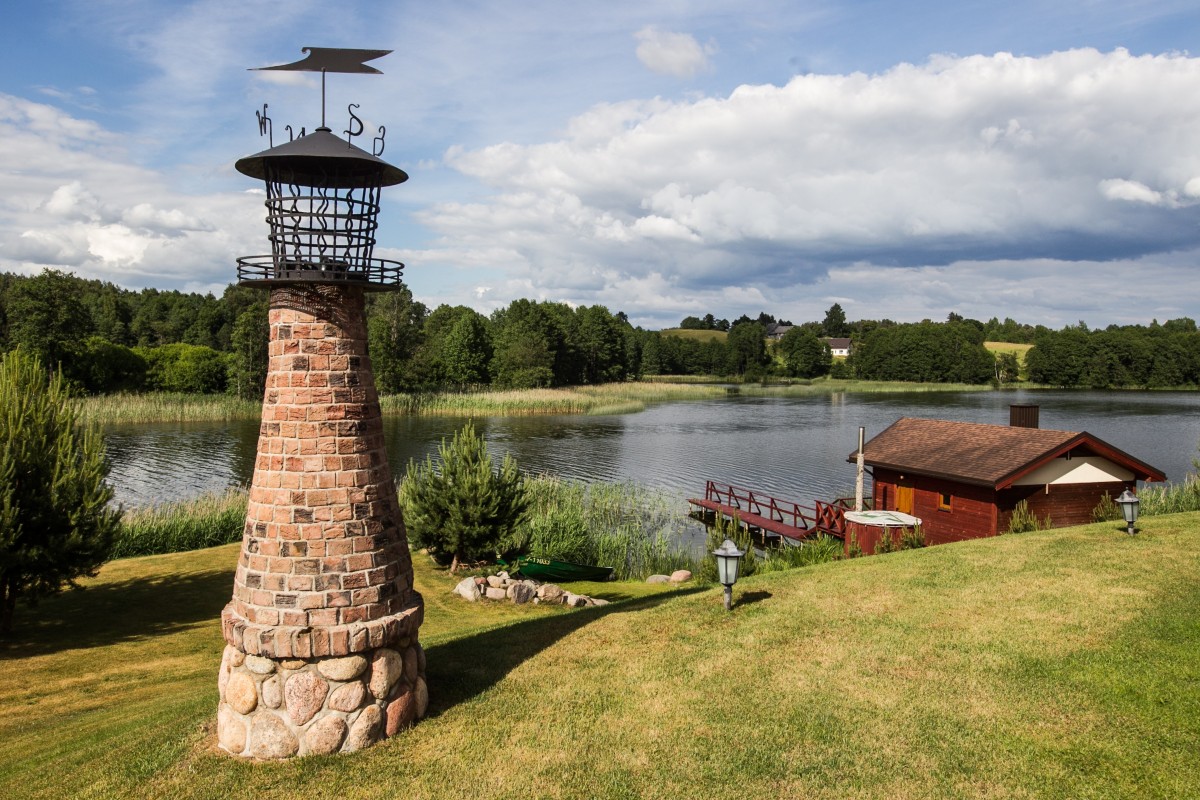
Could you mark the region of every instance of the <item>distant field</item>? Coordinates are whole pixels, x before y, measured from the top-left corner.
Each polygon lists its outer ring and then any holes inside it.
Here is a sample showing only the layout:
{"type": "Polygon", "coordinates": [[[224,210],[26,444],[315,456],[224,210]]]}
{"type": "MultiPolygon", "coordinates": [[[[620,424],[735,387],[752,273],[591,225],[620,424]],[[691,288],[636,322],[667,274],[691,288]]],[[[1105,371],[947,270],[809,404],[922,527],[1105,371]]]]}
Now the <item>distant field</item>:
{"type": "Polygon", "coordinates": [[[1017,355],[1019,360],[1023,363],[1026,354],[1033,345],[1015,343],[986,341],[984,344],[985,348],[994,353],[1013,353],[1017,355]]]}
{"type": "Polygon", "coordinates": [[[727,337],[727,333],[723,331],[709,330],[682,329],[677,328],[675,329],[665,329],[659,332],[664,335],[675,336],[679,338],[692,339],[702,341],[717,340],[724,341],[727,337]]]}

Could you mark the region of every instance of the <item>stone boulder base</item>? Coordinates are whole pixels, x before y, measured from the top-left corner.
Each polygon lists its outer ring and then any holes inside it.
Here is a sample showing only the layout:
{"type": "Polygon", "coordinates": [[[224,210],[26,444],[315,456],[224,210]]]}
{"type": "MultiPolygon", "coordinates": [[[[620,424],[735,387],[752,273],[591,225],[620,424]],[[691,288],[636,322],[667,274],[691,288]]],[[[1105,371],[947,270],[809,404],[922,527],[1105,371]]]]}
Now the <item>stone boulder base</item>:
{"type": "Polygon", "coordinates": [[[232,754],[259,759],[276,759],[359,750],[401,730],[423,717],[428,707],[428,692],[424,676],[424,654],[418,642],[403,639],[395,645],[348,658],[322,659],[250,659],[228,647],[222,661],[221,700],[218,712],[218,747],[232,754]]]}

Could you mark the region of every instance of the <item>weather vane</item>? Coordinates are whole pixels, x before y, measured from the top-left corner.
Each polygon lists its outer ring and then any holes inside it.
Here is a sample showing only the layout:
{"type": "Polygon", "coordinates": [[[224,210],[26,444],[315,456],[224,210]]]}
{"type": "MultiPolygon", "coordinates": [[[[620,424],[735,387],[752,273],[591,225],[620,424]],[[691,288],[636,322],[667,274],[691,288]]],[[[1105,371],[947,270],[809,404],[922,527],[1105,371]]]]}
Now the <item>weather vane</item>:
{"type": "MultiPolygon", "coordinates": [[[[380,58],[394,51],[387,50],[341,48],[304,47],[300,50],[308,55],[303,59],[287,64],[257,68],[251,71],[300,71],[321,73],[321,129],[328,129],[326,123],[326,73],[365,74],[383,74],[381,70],[364,63],[380,58]]],[[[350,115],[350,127],[345,131],[348,141],[363,132],[362,120],[354,114],[353,109],[358,108],[358,104],[352,104],[347,108],[350,115]]],[[[266,115],[267,107],[265,103],[262,112],[256,111],[260,133],[272,136],[271,120],[266,115]]],[[[381,126],[375,141],[380,149],[374,155],[382,155],[386,130],[381,126]]],[[[303,127],[299,136],[305,136],[303,127]]],[[[273,147],[273,137],[268,140],[273,147]]],[[[285,128],[291,133],[291,125],[285,128]]]]}

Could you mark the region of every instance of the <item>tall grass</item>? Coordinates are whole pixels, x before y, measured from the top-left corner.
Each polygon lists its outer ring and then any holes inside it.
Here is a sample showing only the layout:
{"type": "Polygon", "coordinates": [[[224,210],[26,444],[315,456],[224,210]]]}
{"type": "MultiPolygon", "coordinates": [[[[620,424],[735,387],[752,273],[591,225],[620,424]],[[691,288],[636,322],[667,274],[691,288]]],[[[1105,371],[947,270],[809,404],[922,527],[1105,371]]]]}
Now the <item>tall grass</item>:
{"type": "Polygon", "coordinates": [[[123,393],[79,398],[76,402],[84,416],[103,425],[110,424],[190,421],[256,420],[261,415],[261,403],[222,394],[193,394],[154,392],[142,394],[123,393]]]}
{"type": "Polygon", "coordinates": [[[527,482],[532,508],[528,519],[503,545],[503,549],[514,549],[533,555],[577,563],[614,567],[614,577],[621,580],[640,579],[653,574],[694,568],[691,558],[677,546],[684,532],[684,517],[675,506],[674,500],[654,490],[631,482],[586,484],[542,475],[527,482]]]}
{"type": "Polygon", "coordinates": [[[385,414],[468,416],[509,416],[555,414],[598,414],[629,413],[643,410],[647,403],[723,397],[724,389],[718,386],[656,382],[625,382],[598,385],[543,389],[433,393],[403,393],[381,397],[381,408],[385,414]]]}
{"type": "MultiPolygon", "coordinates": [[[[384,415],[508,416],[560,414],[610,414],[635,413],[654,403],[712,399],[727,396],[726,379],[710,376],[655,376],[649,380],[549,389],[490,391],[400,393],[379,398],[384,415]]],[[[101,424],[250,420],[258,419],[262,405],[256,400],[244,400],[227,395],[206,395],[156,392],[141,394],[116,394],[81,398],[76,401],[84,415],[101,424]]],[[[848,392],[860,393],[981,391],[991,387],[976,385],[818,379],[811,381],[792,381],[767,384],[741,384],[739,394],[758,396],[801,396],[848,392]]]]}
{"type": "Polygon", "coordinates": [[[247,492],[243,489],[231,489],[221,493],[209,494],[193,499],[167,503],[126,512],[112,552],[112,558],[120,558],[187,551],[235,542],[241,539],[247,504],[247,492]]]}
{"type": "Polygon", "coordinates": [[[1160,486],[1145,486],[1138,492],[1139,504],[1139,514],[1144,515],[1153,515],[1168,514],[1192,511],[1200,511],[1200,476],[1189,472],[1181,483],[1173,483],[1160,486]]]}
{"type": "Polygon", "coordinates": [[[757,566],[759,572],[777,572],[839,560],[843,557],[843,544],[839,539],[819,533],[817,536],[802,543],[798,546],[787,545],[767,550],[757,566]]]}

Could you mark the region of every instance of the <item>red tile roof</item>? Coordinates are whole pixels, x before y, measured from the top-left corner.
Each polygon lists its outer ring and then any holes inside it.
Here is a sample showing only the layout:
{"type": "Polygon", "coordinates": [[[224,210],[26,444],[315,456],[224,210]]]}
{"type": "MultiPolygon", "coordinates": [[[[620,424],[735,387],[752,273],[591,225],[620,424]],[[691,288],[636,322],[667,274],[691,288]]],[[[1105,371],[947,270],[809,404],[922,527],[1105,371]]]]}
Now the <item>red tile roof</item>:
{"type": "MultiPolygon", "coordinates": [[[[1130,470],[1141,480],[1166,480],[1162,472],[1087,433],[915,418],[903,418],[864,444],[864,460],[867,465],[920,474],[947,478],[961,482],[998,488],[1010,485],[1017,477],[1070,450],[1080,450],[1102,456],[1130,470]]],[[[855,451],[849,458],[850,462],[856,459],[855,451]]]]}

